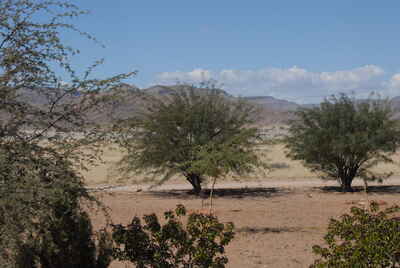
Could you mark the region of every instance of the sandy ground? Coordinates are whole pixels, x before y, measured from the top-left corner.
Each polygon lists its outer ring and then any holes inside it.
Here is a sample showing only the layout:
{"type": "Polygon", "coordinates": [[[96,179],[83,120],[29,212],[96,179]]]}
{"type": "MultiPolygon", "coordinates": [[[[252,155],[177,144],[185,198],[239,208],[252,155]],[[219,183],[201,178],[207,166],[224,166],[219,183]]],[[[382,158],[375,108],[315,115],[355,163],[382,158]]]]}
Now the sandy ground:
{"type": "MultiPolygon", "coordinates": [[[[236,229],[236,237],[226,250],[230,261],[227,267],[239,268],[264,267],[308,267],[315,257],[312,252],[312,245],[321,243],[330,218],[339,216],[349,211],[352,201],[364,201],[365,195],[361,192],[345,194],[339,192],[336,181],[322,181],[296,161],[292,161],[286,158],[283,145],[265,146],[265,160],[275,168],[267,173],[242,178],[238,181],[233,178],[218,181],[215,202],[216,216],[223,222],[234,222],[236,229]]],[[[86,182],[89,188],[93,189],[100,198],[110,209],[111,220],[115,223],[128,224],[133,216],[154,213],[162,216],[164,211],[174,209],[177,204],[183,204],[189,209],[195,210],[201,209],[202,199],[188,195],[189,185],[181,177],[174,178],[166,184],[151,189],[149,184],[133,184],[144,177],[135,177],[127,181],[121,181],[109,171],[113,164],[120,159],[121,155],[119,151],[106,150],[104,157],[106,163],[98,166],[85,174],[86,182]]],[[[399,203],[400,183],[400,166],[395,164],[382,164],[375,169],[382,172],[393,171],[395,176],[380,185],[372,184],[370,198],[385,201],[389,204],[399,203]]],[[[104,219],[98,215],[93,215],[95,227],[103,227],[104,219]]],[[[118,263],[113,263],[112,268],[133,267],[118,263]]],[[[400,161],[400,153],[392,157],[398,164],[400,161]]],[[[355,181],[354,185],[361,187],[361,181],[355,181]]]]}
{"type": "MultiPolygon", "coordinates": [[[[227,267],[239,268],[248,267],[307,267],[311,264],[315,257],[312,252],[312,245],[321,243],[330,218],[339,216],[349,211],[352,202],[365,201],[365,196],[363,192],[343,194],[332,183],[326,184],[316,179],[308,180],[299,181],[294,185],[288,181],[270,181],[270,187],[259,185],[255,182],[246,188],[240,185],[220,184],[215,194],[215,215],[223,222],[235,222],[236,237],[227,248],[229,263],[227,267]]],[[[95,192],[110,209],[111,217],[114,223],[128,223],[134,215],[142,216],[153,212],[161,216],[164,211],[175,208],[176,204],[184,204],[188,209],[195,210],[201,209],[202,199],[189,195],[183,184],[178,190],[174,190],[174,184],[161,190],[153,191],[148,191],[143,187],[138,186],[143,191],[137,192],[137,188],[110,189],[107,191],[95,192]]],[[[376,200],[383,200],[390,204],[399,202],[400,184],[400,178],[388,181],[382,185],[370,187],[369,198],[376,200]]],[[[96,227],[102,226],[104,222],[100,216],[92,216],[96,227]]],[[[120,263],[113,263],[112,268],[133,267],[120,263]]]]}

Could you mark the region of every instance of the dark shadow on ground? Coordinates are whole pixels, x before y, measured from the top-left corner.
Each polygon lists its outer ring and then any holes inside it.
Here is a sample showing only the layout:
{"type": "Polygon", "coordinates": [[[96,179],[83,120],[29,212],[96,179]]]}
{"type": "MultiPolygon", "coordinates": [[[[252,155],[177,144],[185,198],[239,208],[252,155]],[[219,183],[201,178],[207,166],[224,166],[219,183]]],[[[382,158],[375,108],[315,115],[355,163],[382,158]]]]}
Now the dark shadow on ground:
{"type": "Polygon", "coordinates": [[[297,227],[240,227],[242,228],[237,228],[236,227],[235,232],[240,233],[254,234],[271,233],[277,233],[294,232],[298,232],[302,231],[302,229],[297,227]]]}
{"type": "MultiPolygon", "coordinates": [[[[278,196],[282,196],[290,193],[291,191],[287,189],[275,188],[267,188],[258,187],[254,188],[233,188],[215,189],[213,194],[214,198],[234,198],[238,199],[245,198],[269,198],[278,196]]],[[[147,192],[151,195],[164,198],[192,199],[201,198],[205,199],[209,197],[210,193],[210,189],[204,189],[201,195],[199,196],[194,195],[191,190],[179,190],[157,191],[153,191],[147,192]]]]}
{"type": "MultiPolygon", "coordinates": [[[[369,192],[367,193],[384,194],[396,194],[400,193],[400,185],[386,185],[378,186],[380,185],[376,186],[369,186],[367,190],[369,192]]],[[[322,187],[318,187],[312,188],[316,190],[320,190],[323,192],[342,192],[342,190],[340,186],[326,186],[322,187]]],[[[364,192],[364,187],[360,186],[357,186],[353,187],[354,192],[364,192]]]]}

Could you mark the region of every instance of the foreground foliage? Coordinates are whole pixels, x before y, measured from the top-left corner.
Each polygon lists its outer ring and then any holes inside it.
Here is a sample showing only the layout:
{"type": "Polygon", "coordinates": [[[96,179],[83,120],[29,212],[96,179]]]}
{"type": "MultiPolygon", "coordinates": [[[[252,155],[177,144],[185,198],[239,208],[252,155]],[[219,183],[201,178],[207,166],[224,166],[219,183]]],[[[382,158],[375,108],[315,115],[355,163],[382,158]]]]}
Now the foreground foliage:
{"type": "Polygon", "coordinates": [[[78,169],[87,167],[86,163],[96,160],[101,148],[100,143],[105,135],[106,127],[99,123],[92,115],[110,111],[114,96],[110,92],[121,80],[133,74],[124,74],[105,79],[91,78],[96,63],[80,76],[73,68],[70,60],[80,51],[65,44],[61,33],[71,31],[93,40],[92,36],[75,28],[68,20],[86,13],[68,1],[26,0],[1,0],[0,5],[0,261],[1,267],[107,267],[112,254],[106,250],[106,236],[95,237],[91,228],[91,224],[82,203],[99,204],[85,189],[78,169]]]}
{"type": "Polygon", "coordinates": [[[343,94],[325,100],[318,107],[301,109],[296,112],[296,119],[290,123],[289,134],[286,140],[287,147],[289,151],[288,156],[296,160],[302,160],[307,167],[314,171],[322,173],[324,178],[338,180],[342,187],[343,191],[352,191],[351,185],[354,178],[358,177],[366,180],[381,180],[391,175],[391,173],[377,174],[370,169],[380,162],[392,162],[390,155],[394,153],[400,144],[400,130],[398,120],[393,119],[390,104],[386,101],[379,99],[371,99],[363,101],[359,101],[343,94]]]}
{"type": "Polygon", "coordinates": [[[371,211],[357,207],[353,207],[350,214],[345,214],[338,220],[332,219],[328,228],[328,234],[324,237],[327,247],[313,246],[313,252],[321,257],[310,267],[349,267],[400,267],[400,222],[398,218],[393,218],[393,213],[400,211],[399,207],[393,207],[380,211],[378,205],[371,203],[371,211]]]}
{"type": "Polygon", "coordinates": [[[97,239],[94,235],[89,217],[82,207],[82,202],[90,203],[95,201],[84,188],[81,177],[74,172],[71,163],[54,151],[29,144],[12,143],[0,145],[0,262],[2,267],[39,267],[44,268],[61,267],[107,267],[111,259],[111,252],[108,250],[106,236],[100,235],[97,239]],[[96,246],[97,241],[101,241],[96,246]]]}
{"type": "Polygon", "coordinates": [[[241,174],[251,172],[254,168],[263,166],[255,152],[258,138],[258,132],[257,128],[249,126],[254,123],[255,107],[241,100],[232,100],[218,89],[210,88],[196,88],[192,86],[182,86],[162,100],[154,99],[146,113],[141,116],[134,117],[119,123],[117,127],[119,134],[118,144],[125,149],[126,154],[119,163],[119,171],[126,176],[138,172],[150,173],[164,176],[159,183],[161,183],[177,173],[183,175],[192,186],[196,194],[201,191],[201,184],[206,177],[220,177],[230,172],[241,174]]]}
{"type": "Polygon", "coordinates": [[[228,259],[225,255],[225,247],[234,238],[233,223],[221,224],[215,216],[194,213],[188,216],[186,226],[184,225],[182,217],[186,215],[186,210],[182,205],[178,205],[175,212],[169,211],[165,213],[165,217],[166,223],[162,225],[155,214],[148,215],[143,217],[145,223],[142,225],[138,217],[133,218],[132,223],[126,226],[120,225],[113,225],[113,238],[117,246],[114,250],[114,255],[118,260],[129,261],[136,265],[135,267],[163,268],[192,267],[206,268],[209,267],[224,267],[228,263],[228,259]]]}

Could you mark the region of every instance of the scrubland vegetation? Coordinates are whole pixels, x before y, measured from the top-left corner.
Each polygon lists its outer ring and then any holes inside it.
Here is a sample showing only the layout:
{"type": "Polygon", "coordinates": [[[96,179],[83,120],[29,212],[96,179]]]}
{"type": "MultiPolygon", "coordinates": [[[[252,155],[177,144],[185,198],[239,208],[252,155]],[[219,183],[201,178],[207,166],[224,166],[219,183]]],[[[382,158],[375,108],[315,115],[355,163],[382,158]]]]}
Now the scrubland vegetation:
{"type": "MultiPolygon", "coordinates": [[[[186,85],[162,99],[139,92],[125,92],[121,87],[123,79],[133,76],[136,72],[126,73],[103,79],[92,77],[99,61],[79,75],[70,62],[80,51],[63,44],[61,33],[69,30],[97,43],[97,39],[64,21],[86,14],[72,3],[60,1],[6,0],[0,3],[0,267],[112,267],[118,260],[135,267],[235,267],[233,260],[246,264],[247,259],[228,254],[237,239],[241,241],[249,234],[264,238],[258,248],[267,256],[270,252],[266,245],[269,235],[278,241],[281,233],[299,231],[296,226],[242,226],[244,222],[256,217],[257,223],[274,220],[272,215],[290,218],[293,209],[284,205],[276,212],[258,209],[268,207],[269,198],[286,194],[285,190],[261,187],[256,189],[213,189],[216,182],[254,176],[262,179],[275,173],[277,179],[294,167],[299,171],[302,164],[321,177],[337,180],[343,192],[351,192],[353,179],[360,178],[365,182],[365,202],[361,208],[353,207],[350,213],[330,222],[324,244],[313,247],[317,259],[311,267],[396,267],[399,262],[399,220],[394,216],[398,209],[394,206],[380,212],[375,203],[369,203],[368,182],[383,180],[396,170],[388,170],[388,164],[392,164],[400,142],[399,121],[392,116],[390,106],[379,98],[360,102],[346,95],[332,96],[316,107],[297,111],[295,119],[289,125],[288,135],[281,140],[285,145],[260,138],[256,107],[242,100],[228,96],[216,88],[186,85]],[[122,208],[108,203],[107,198],[87,189],[87,182],[98,184],[97,177],[90,182],[89,171],[102,158],[104,150],[114,146],[119,149],[113,153],[114,174],[123,179],[140,175],[144,179],[161,183],[176,175],[189,181],[195,195],[173,191],[153,192],[160,197],[154,201],[138,191],[127,201],[129,206],[141,214],[123,215],[125,222],[116,222],[115,212],[122,208]],[[126,98],[127,93],[141,103],[140,112],[124,118],[115,118],[115,110],[126,98]],[[243,212],[230,201],[222,200],[224,196],[253,201],[240,218],[233,214],[243,212]],[[150,210],[152,205],[171,204],[171,195],[176,196],[171,207],[163,207],[164,220],[150,210]],[[209,207],[204,206],[204,194],[210,195],[209,207]],[[208,179],[212,188],[205,190],[201,187],[208,179]],[[278,151],[284,161],[274,158],[273,151],[278,151]],[[193,209],[177,204],[178,200],[189,204],[193,209]],[[288,157],[297,161],[290,161],[282,155],[283,146],[288,157]],[[34,97],[41,102],[32,103],[27,96],[34,97]],[[217,197],[218,204],[213,205],[213,195],[217,197]]],[[[307,201],[294,199],[297,211],[310,209],[327,196],[312,191],[305,193],[307,201]]],[[[326,230],[314,225],[300,230],[305,232],[317,229],[321,238],[326,230]]],[[[296,170],[290,178],[302,176],[296,170]]],[[[250,265],[259,266],[265,265],[259,261],[250,265]]],[[[321,209],[314,217],[324,213],[321,209]]],[[[250,245],[243,242],[242,248],[250,245]]],[[[323,214],[328,217],[338,215],[323,214]]]]}

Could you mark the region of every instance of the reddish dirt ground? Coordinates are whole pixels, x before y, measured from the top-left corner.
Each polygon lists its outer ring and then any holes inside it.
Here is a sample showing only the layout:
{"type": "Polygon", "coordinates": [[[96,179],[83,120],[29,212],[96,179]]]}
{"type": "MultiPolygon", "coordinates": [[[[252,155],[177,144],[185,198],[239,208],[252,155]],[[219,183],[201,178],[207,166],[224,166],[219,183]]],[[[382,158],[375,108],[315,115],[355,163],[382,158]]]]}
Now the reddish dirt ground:
{"type": "MultiPolygon", "coordinates": [[[[339,216],[348,211],[353,203],[365,200],[365,195],[361,192],[345,194],[338,192],[336,187],[327,187],[290,189],[286,188],[221,189],[216,191],[216,196],[214,200],[216,215],[222,222],[235,222],[236,237],[227,248],[227,253],[229,260],[227,267],[240,268],[249,267],[308,267],[313,261],[315,257],[312,252],[312,245],[321,243],[330,218],[339,216]]],[[[189,209],[201,209],[201,199],[188,195],[187,190],[170,190],[155,192],[115,192],[111,194],[101,194],[101,200],[111,209],[110,214],[113,222],[127,224],[134,215],[142,216],[153,212],[161,216],[164,211],[175,208],[176,204],[183,204],[189,209]]],[[[400,186],[386,186],[373,187],[369,196],[370,200],[381,200],[391,205],[399,202],[400,186]]],[[[104,222],[100,216],[92,216],[96,227],[102,226],[104,222]]],[[[132,267],[125,264],[114,262],[112,268],[132,267]]]]}

